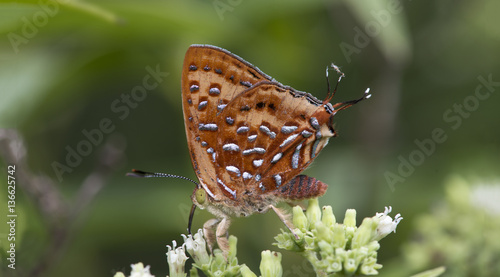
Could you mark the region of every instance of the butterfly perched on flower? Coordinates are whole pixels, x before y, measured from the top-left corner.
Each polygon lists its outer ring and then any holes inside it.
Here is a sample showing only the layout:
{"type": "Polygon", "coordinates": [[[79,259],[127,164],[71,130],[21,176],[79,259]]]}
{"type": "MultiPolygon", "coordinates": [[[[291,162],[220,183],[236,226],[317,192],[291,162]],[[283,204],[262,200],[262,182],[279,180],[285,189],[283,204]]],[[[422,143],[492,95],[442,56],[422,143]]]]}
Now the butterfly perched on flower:
{"type": "MultiPolygon", "coordinates": [[[[334,104],[329,103],[337,88],[322,101],[309,94],[281,84],[246,61],[224,49],[208,45],[191,45],[187,51],[182,70],[182,101],[186,136],[193,167],[199,182],[194,182],[196,186],[191,198],[194,204],[191,211],[188,229],[190,228],[195,207],[206,209],[217,217],[204,223],[204,233],[210,247],[217,241],[219,248],[227,254],[228,246],[226,235],[232,218],[248,216],[254,213],[264,213],[272,208],[293,234],[293,227],[282,210],[275,206],[281,202],[290,202],[322,196],[326,191],[327,185],[315,178],[299,174],[309,166],[328,142],[329,138],[336,136],[333,126],[333,118],[336,113],[370,96],[368,89],[360,99],[334,104]]],[[[162,173],[151,173],[135,170],[129,175],[141,177],[169,177],[188,178],[162,173]]],[[[340,74],[339,81],[343,76],[338,67],[331,65],[340,74]]]]}

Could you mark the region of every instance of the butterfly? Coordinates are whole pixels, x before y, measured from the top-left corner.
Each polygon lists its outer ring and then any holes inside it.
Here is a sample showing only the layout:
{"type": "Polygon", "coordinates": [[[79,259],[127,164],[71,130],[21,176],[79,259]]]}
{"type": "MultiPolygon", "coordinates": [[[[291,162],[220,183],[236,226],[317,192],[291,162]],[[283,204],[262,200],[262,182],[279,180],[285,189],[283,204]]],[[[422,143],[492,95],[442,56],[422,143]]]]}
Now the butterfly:
{"type": "MultiPolygon", "coordinates": [[[[216,217],[203,224],[204,235],[211,250],[216,241],[223,253],[227,253],[229,248],[226,234],[233,217],[244,217],[256,213],[264,213],[272,209],[290,230],[295,234],[285,212],[276,206],[280,202],[290,203],[323,195],[327,189],[326,184],[312,177],[299,174],[311,164],[328,142],[329,138],[336,136],[332,120],[335,114],[370,96],[368,88],[360,99],[333,104],[329,103],[334,95],[339,82],[344,75],[336,65],[331,65],[340,75],[333,93],[328,92],[326,99],[322,101],[309,94],[282,84],[238,56],[222,48],[208,45],[191,45],[186,53],[182,70],[182,103],[186,135],[193,167],[199,183],[185,177],[161,173],[151,173],[135,170],[129,175],[139,177],[175,177],[192,181],[197,185],[191,197],[193,202],[188,227],[189,232],[195,208],[206,209],[216,217]]],[[[327,82],[329,88],[327,67],[327,82]]]]}

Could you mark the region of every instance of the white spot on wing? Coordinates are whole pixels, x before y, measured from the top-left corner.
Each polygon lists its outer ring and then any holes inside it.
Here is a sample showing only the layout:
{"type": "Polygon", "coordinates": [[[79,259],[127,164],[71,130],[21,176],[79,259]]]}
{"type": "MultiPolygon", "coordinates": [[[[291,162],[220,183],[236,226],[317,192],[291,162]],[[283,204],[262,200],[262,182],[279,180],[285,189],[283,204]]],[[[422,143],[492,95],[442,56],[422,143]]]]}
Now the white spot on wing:
{"type": "Polygon", "coordinates": [[[238,152],[240,149],[238,145],[233,143],[229,143],[222,146],[223,150],[228,151],[238,152]]]}
{"type": "Polygon", "coordinates": [[[296,148],[292,156],[291,164],[293,169],[297,169],[299,165],[299,158],[300,152],[302,145],[303,144],[299,144],[296,148]]]}
{"type": "Polygon", "coordinates": [[[282,179],[280,175],[278,174],[274,175],[273,175],[276,185],[276,187],[279,187],[281,185],[282,179]]]}
{"type": "Polygon", "coordinates": [[[321,129],[320,128],[319,122],[318,122],[317,118],[313,117],[311,117],[310,122],[312,127],[316,129],[317,130],[321,129]]]}
{"type": "Polygon", "coordinates": [[[279,153],[275,155],[274,156],[271,161],[271,163],[275,163],[279,161],[281,159],[282,155],[282,153],[279,153]]]}
{"type": "Polygon", "coordinates": [[[295,126],[286,126],[286,125],[282,127],[281,132],[284,134],[289,134],[296,130],[299,127],[295,126]]]}
{"type": "Polygon", "coordinates": [[[259,188],[263,191],[265,191],[265,188],[262,183],[259,183],[259,188]]]}
{"type": "Polygon", "coordinates": [[[216,87],[211,88],[209,90],[209,94],[212,95],[216,95],[220,94],[220,90],[216,87]]]}
{"type": "Polygon", "coordinates": [[[226,170],[233,173],[237,174],[238,178],[240,175],[240,171],[237,167],[233,166],[226,166],[226,170]]]}
{"type": "Polygon", "coordinates": [[[260,130],[266,134],[271,138],[274,139],[276,137],[276,133],[271,131],[267,126],[263,125],[262,124],[259,128],[260,130]]]}
{"type": "Polygon", "coordinates": [[[250,135],[252,136],[248,136],[248,141],[251,142],[255,141],[257,137],[257,135],[250,135]]]}
{"type": "Polygon", "coordinates": [[[238,134],[244,133],[249,131],[249,127],[246,126],[242,126],[238,128],[237,131],[238,134]]]}
{"type": "Polygon", "coordinates": [[[198,106],[198,110],[202,110],[203,108],[207,106],[208,102],[209,101],[201,101],[198,106]]]}
{"type": "Polygon", "coordinates": [[[199,90],[199,86],[195,84],[193,84],[190,88],[191,93],[192,92],[197,91],[199,90]]]}
{"type": "Polygon", "coordinates": [[[248,172],[244,172],[242,176],[244,178],[242,179],[248,180],[246,179],[251,179],[253,177],[252,174],[251,174],[248,172]]]}
{"type": "Polygon", "coordinates": [[[205,124],[201,123],[199,125],[199,130],[202,131],[217,131],[218,129],[218,128],[217,124],[213,123],[209,123],[205,124]]]}
{"type": "Polygon", "coordinates": [[[226,104],[221,104],[217,106],[217,110],[220,111],[221,111],[228,105],[226,104]]]}
{"type": "Polygon", "coordinates": [[[303,130],[305,131],[301,131],[303,132],[301,133],[304,138],[307,138],[311,136],[312,134],[312,133],[306,130],[303,130]]]}
{"type": "Polygon", "coordinates": [[[263,148],[257,147],[255,148],[247,149],[242,152],[244,156],[245,155],[248,155],[254,153],[262,154],[266,153],[266,150],[263,148]]]}
{"type": "Polygon", "coordinates": [[[283,141],[280,145],[280,147],[283,147],[290,143],[294,140],[296,139],[299,134],[294,134],[290,136],[283,141]]]}
{"type": "Polygon", "coordinates": [[[217,182],[223,186],[226,191],[230,193],[233,197],[234,198],[236,198],[236,191],[232,190],[228,187],[218,178],[217,177],[217,182]]]}
{"type": "Polygon", "coordinates": [[[258,159],[260,160],[253,160],[253,165],[257,167],[260,167],[263,163],[264,160],[262,159],[258,159]]]}

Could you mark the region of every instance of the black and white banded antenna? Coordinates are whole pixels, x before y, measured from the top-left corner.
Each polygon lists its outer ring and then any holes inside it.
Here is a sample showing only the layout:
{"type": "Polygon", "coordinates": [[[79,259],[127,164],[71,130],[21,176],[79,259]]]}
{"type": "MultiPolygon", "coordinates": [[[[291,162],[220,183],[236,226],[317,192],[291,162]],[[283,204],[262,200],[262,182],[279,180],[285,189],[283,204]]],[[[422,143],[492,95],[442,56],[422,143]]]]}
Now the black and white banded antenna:
{"type": "MultiPolygon", "coordinates": [[[[152,172],[148,172],[140,170],[132,169],[132,172],[127,173],[126,176],[140,178],[162,178],[160,177],[169,178],[174,178],[189,181],[195,184],[198,189],[200,186],[200,184],[193,180],[184,176],[177,175],[165,173],[152,172]]],[[[193,204],[189,215],[188,228],[187,227],[188,234],[191,234],[191,228],[195,210],[197,205],[193,204]]]]}

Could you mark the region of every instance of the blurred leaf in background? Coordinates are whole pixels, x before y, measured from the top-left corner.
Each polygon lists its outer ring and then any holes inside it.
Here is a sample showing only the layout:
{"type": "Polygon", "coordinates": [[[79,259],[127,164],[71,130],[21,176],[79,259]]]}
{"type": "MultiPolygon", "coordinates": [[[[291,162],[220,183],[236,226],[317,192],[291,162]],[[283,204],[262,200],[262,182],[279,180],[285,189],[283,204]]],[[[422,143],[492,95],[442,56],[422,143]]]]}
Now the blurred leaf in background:
{"type": "MultiPolygon", "coordinates": [[[[306,173],[331,185],[319,204],[332,206],[335,212],[355,207],[361,219],[389,204],[403,214],[406,222],[398,228],[398,236],[386,239],[378,261],[385,266],[401,255],[400,245],[410,237],[413,219],[442,197],[444,180],[452,173],[490,178],[498,177],[500,167],[499,118],[500,60],[496,58],[500,44],[498,1],[390,1],[246,1],[242,0],[186,1],[41,1],[1,1],[0,7],[0,120],[2,151],[0,210],[6,209],[7,166],[17,163],[16,211],[19,219],[16,231],[16,271],[6,268],[6,229],[0,229],[2,272],[8,276],[68,276],[111,276],[113,270],[120,271],[139,261],[151,265],[153,275],[160,276],[168,272],[164,247],[186,230],[192,186],[181,180],[141,180],[125,178],[124,174],[132,168],[164,172],[194,177],[185,139],[180,96],[180,72],[185,51],[193,43],[211,44],[222,47],[242,57],[283,83],[311,93],[321,100],[327,95],[324,68],[334,61],[346,75],[333,102],[355,99],[369,86],[374,97],[335,117],[340,137],[335,138],[306,173]]],[[[273,214],[264,214],[236,220],[229,232],[239,238],[239,262],[258,269],[261,251],[270,248],[274,237],[283,226],[273,214]]],[[[311,276],[312,270],[299,256],[282,256],[284,275],[311,276]]],[[[198,211],[193,228],[199,228],[211,215],[198,211]]]]}

